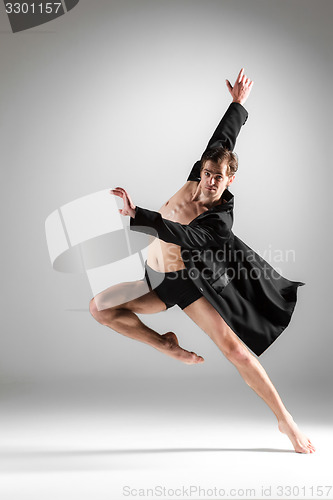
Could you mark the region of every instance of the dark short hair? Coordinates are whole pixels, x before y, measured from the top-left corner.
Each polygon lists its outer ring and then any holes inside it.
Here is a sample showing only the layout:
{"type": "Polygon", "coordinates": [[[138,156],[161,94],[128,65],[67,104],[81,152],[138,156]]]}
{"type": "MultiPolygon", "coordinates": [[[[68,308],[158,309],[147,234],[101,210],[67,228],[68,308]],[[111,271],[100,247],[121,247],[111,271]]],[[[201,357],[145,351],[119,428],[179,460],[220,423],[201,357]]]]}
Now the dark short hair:
{"type": "Polygon", "coordinates": [[[201,164],[200,173],[204,166],[205,162],[209,160],[219,165],[223,162],[227,161],[227,172],[228,178],[235,174],[238,169],[238,159],[237,154],[221,146],[211,147],[206,149],[201,158],[201,164]]]}

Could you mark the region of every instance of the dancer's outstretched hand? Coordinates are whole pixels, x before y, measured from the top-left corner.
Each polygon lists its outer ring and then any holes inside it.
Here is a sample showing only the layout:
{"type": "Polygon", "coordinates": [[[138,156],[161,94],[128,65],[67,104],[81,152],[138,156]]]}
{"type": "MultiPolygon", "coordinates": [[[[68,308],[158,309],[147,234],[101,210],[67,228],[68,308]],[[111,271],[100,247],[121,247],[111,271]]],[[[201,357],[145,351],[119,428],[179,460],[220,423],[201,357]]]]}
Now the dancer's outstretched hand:
{"type": "Polygon", "coordinates": [[[233,87],[227,79],[226,81],[227,87],[233,99],[233,102],[237,102],[241,104],[244,104],[248,97],[251,91],[254,82],[249,79],[244,73],[244,67],[240,71],[238,76],[233,87]]]}
{"type": "Polygon", "coordinates": [[[129,216],[133,218],[135,218],[135,211],[136,207],[132,201],[126,190],[120,187],[117,187],[117,188],[110,190],[110,193],[123,199],[124,205],[123,209],[119,209],[119,212],[124,216],[129,216]]]}

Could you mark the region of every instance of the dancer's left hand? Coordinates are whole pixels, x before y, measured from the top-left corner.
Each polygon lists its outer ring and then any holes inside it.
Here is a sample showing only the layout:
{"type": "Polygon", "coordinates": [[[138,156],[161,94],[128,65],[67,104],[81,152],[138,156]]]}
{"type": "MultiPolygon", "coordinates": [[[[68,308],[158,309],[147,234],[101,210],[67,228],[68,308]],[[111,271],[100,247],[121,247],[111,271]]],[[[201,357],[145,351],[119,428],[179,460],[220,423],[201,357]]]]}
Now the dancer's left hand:
{"type": "Polygon", "coordinates": [[[120,187],[117,187],[117,188],[110,190],[110,193],[123,199],[124,205],[123,209],[119,209],[120,214],[124,216],[129,216],[133,218],[135,218],[135,212],[136,206],[135,206],[126,190],[120,187]]]}
{"type": "Polygon", "coordinates": [[[251,79],[246,76],[244,72],[244,67],[240,71],[233,87],[228,79],[226,82],[227,86],[230,93],[233,98],[233,102],[236,102],[243,105],[249,96],[254,83],[251,79]]]}

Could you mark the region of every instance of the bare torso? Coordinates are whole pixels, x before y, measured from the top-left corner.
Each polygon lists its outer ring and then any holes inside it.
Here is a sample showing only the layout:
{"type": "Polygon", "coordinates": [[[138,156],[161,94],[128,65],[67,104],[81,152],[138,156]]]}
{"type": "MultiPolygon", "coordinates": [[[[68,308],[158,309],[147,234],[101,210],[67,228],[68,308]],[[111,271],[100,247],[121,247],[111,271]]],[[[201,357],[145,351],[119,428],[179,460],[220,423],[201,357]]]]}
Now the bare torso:
{"type": "MultiPolygon", "coordinates": [[[[194,198],[198,187],[198,182],[187,181],[181,189],[177,192],[160,208],[159,213],[166,219],[183,224],[188,224],[207,209],[194,198]]],[[[181,247],[177,245],[154,238],[149,247],[148,253],[147,264],[156,271],[163,272],[170,272],[186,268],[181,256],[181,247]]]]}

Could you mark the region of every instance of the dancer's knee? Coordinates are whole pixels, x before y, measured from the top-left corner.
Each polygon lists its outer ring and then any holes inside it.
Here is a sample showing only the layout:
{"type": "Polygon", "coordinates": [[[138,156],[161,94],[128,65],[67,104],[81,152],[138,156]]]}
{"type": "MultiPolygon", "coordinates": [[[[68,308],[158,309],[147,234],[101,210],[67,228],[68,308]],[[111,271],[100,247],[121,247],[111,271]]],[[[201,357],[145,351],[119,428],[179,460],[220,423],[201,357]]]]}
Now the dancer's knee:
{"type": "Polygon", "coordinates": [[[224,348],[224,353],[228,360],[232,363],[236,365],[244,364],[248,364],[251,360],[251,354],[246,347],[239,342],[232,341],[224,348]]]}
{"type": "Polygon", "coordinates": [[[95,318],[99,312],[95,298],[93,298],[90,300],[89,307],[89,311],[91,315],[95,318]]]}
{"type": "Polygon", "coordinates": [[[219,320],[214,328],[214,334],[213,339],[220,349],[225,357],[234,364],[244,364],[250,361],[252,356],[250,352],[247,348],[237,336],[231,329],[224,321],[219,320]]]}
{"type": "Polygon", "coordinates": [[[106,324],[110,325],[117,315],[116,308],[112,308],[104,309],[99,308],[95,298],[94,298],[90,300],[89,307],[90,314],[92,315],[95,320],[102,324],[106,324]]]}

